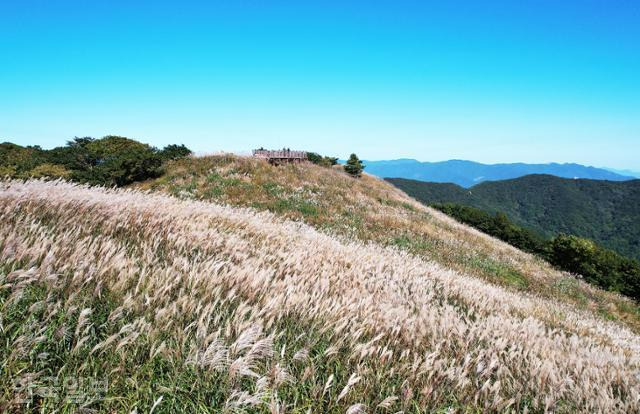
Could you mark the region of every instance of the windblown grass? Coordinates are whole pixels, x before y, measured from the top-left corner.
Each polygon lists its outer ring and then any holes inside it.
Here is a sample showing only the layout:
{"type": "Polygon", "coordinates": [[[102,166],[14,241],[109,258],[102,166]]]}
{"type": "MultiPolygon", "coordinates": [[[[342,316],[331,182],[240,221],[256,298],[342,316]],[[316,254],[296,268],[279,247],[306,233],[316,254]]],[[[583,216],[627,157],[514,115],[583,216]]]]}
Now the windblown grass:
{"type": "Polygon", "coordinates": [[[133,191],[88,188],[61,182],[11,182],[0,183],[0,243],[1,359],[0,393],[5,409],[43,411],[73,408],[58,395],[39,397],[29,406],[12,405],[18,397],[12,385],[17,381],[36,383],[46,376],[108,378],[106,399],[85,402],[87,407],[101,411],[208,412],[232,411],[269,412],[421,412],[435,410],[474,411],[638,412],[640,408],[640,338],[621,325],[560,302],[490,284],[399,249],[333,237],[302,223],[285,220],[269,213],[133,191]]]}
{"type": "Polygon", "coordinates": [[[170,164],[164,177],[139,184],[137,188],[163,191],[181,198],[203,200],[270,211],[282,217],[303,221],[323,231],[353,239],[397,247],[462,273],[479,277],[494,284],[539,295],[600,314],[624,323],[636,332],[640,332],[640,311],[636,303],[617,295],[602,291],[554,269],[541,259],[522,252],[509,245],[462,224],[435,210],[422,205],[388,183],[366,174],[359,180],[352,179],[337,167],[332,170],[308,163],[275,167],[261,160],[230,155],[184,159],[170,164]]]}

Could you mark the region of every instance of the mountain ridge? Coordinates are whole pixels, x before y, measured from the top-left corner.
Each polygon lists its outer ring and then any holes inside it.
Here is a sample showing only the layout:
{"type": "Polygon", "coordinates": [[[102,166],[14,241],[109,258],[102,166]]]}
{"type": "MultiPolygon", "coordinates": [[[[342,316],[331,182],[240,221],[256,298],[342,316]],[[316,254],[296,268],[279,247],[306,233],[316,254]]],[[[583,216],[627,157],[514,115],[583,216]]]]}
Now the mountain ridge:
{"type": "Polygon", "coordinates": [[[621,175],[636,178],[640,178],[640,171],[636,171],[629,169],[618,169],[606,167],[602,167],[602,169],[621,175]]]}
{"type": "Polygon", "coordinates": [[[625,181],[635,179],[635,177],[622,175],[607,169],[573,163],[559,163],[555,162],[542,164],[510,163],[485,164],[473,161],[456,159],[436,162],[423,162],[411,159],[399,159],[397,160],[365,160],[366,171],[370,174],[385,178],[402,178],[441,183],[451,182],[467,188],[484,181],[490,181],[511,179],[533,174],[547,174],[565,178],[580,178],[619,181],[625,181]]]}

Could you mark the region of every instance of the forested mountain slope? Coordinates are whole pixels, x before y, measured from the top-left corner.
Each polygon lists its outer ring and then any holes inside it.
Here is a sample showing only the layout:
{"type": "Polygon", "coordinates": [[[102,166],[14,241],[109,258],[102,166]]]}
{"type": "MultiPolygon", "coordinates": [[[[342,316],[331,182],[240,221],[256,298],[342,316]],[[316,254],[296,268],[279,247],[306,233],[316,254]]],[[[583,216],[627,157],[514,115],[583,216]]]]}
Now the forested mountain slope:
{"type": "Polygon", "coordinates": [[[548,236],[552,236],[561,233],[573,234],[591,239],[626,256],[640,259],[640,179],[620,182],[582,179],[567,179],[546,175],[530,175],[516,179],[481,183],[468,189],[452,184],[431,183],[397,178],[391,178],[386,180],[413,197],[427,204],[451,202],[479,208],[491,212],[503,212],[517,223],[548,236]]]}

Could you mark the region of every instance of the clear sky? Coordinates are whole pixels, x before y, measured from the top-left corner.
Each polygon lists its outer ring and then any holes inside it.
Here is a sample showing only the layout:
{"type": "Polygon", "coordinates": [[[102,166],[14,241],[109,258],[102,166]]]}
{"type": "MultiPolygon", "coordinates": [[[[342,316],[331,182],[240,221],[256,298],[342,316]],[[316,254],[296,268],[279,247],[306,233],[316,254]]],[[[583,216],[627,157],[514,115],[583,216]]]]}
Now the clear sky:
{"type": "Polygon", "coordinates": [[[375,1],[246,1],[66,1],[0,0],[0,140],[54,147],[75,136],[126,135],[158,146],[180,142],[199,152],[248,151],[258,146],[302,148],[345,158],[352,151],[367,159],[415,158],[426,162],[456,158],[487,162],[577,162],[591,165],[640,170],[640,0],[375,1]]]}

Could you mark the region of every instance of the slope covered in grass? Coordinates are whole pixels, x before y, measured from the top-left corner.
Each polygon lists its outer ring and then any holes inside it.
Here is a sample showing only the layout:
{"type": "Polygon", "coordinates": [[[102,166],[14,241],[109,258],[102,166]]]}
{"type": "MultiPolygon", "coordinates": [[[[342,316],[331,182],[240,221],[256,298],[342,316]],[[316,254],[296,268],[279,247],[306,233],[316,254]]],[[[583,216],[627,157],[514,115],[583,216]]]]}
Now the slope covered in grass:
{"type": "Polygon", "coordinates": [[[603,292],[552,268],[547,263],[453,220],[444,214],[424,206],[384,181],[366,174],[360,179],[352,179],[338,167],[331,169],[309,164],[272,166],[263,161],[250,158],[226,155],[184,159],[170,164],[164,177],[143,183],[138,188],[165,192],[183,198],[209,201],[270,211],[280,216],[305,222],[321,230],[351,239],[397,247],[462,273],[478,277],[500,286],[535,294],[595,312],[606,318],[621,321],[636,331],[640,330],[640,313],[636,304],[619,296],[603,292]]]}
{"type": "MultiPolygon", "coordinates": [[[[640,338],[625,327],[569,305],[500,287],[397,249],[337,238],[305,225],[264,212],[132,191],[87,188],[69,184],[32,181],[0,183],[0,293],[2,334],[0,395],[4,410],[21,397],[12,384],[38,385],[50,376],[62,380],[72,377],[107,379],[107,392],[85,406],[99,411],[148,411],[155,404],[155,412],[245,410],[252,412],[419,412],[448,409],[463,411],[637,412],[640,408],[640,338]]],[[[20,409],[46,412],[71,406],[57,394],[37,398],[20,409]]]]}

